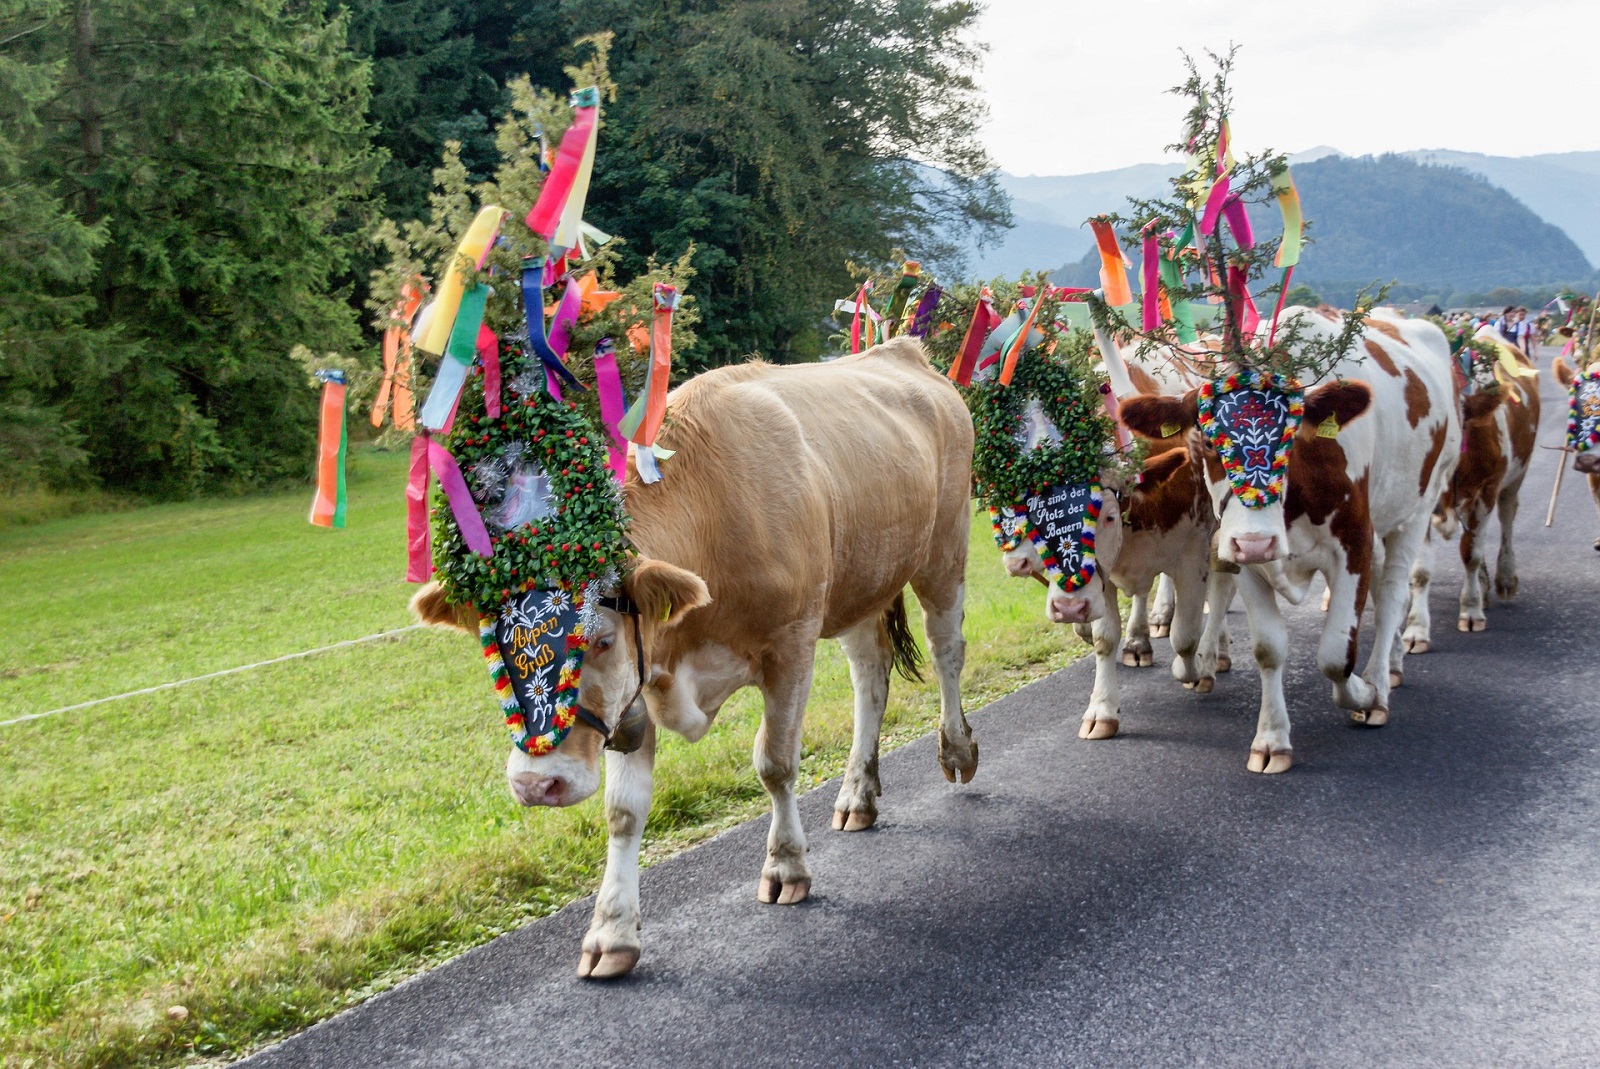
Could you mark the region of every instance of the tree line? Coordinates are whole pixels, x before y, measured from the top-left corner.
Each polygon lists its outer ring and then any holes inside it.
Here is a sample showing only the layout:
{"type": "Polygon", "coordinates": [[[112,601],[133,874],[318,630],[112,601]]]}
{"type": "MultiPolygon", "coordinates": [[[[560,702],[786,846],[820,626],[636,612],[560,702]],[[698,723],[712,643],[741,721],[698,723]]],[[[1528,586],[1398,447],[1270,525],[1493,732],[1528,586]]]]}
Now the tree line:
{"type": "Polygon", "coordinates": [[[483,181],[505,163],[495,137],[516,78],[564,94],[576,40],[610,30],[617,99],[607,107],[586,219],[624,240],[613,250],[625,275],[693,253],[694,293],[703,320],[679,367],[685,373],[759,354],[779,361],[811,358],[822,346],[821,314],[851,288],[849,262],[883,262],[898,245],[950,256],[963,237],[1007,224],[1008,209],[976,132],[984,115],[973,78],[980,57],[971,34],[980,7],[970,0],[678,0],[646,6],[622,0],[347,0],[264,0],[235,6],[180,0],[0,0],[0,487],[92,485],[161,498],[251,488],[307,475],[316,407],[299,351],[375,360],[377,319],[369,303],[372,272],[384,270],[383,222],[427,221],[440,204],[436,172],[447,165],[483,181]]]}

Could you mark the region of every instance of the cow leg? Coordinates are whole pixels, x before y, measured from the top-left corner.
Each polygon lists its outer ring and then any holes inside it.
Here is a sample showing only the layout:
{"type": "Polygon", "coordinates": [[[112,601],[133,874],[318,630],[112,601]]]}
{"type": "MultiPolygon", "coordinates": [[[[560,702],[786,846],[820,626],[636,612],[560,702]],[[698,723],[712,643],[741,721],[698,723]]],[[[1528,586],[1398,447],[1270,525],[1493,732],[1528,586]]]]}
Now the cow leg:
{"type": "Polygon", "coordinates": [[[1231,639],[1227,626],[1227,614],[1235,595],[1237,585],[1232,572],[1212,569],[1207,575],[1207,613],[1205,627],[1202,633],[1199,653],[1202,682],[1219,674],[1231,671],[1231,639]]]}
{"type": "Polygon", "coordinates": [[[1500,548],[1496,566],[1495,593],[1504,602],[1514,598],[1518,591],[1519,583],[1517,574],[1513,534],[1515,521],[1520,502],[1520,480],[1515,484],[1504,487],[1498,499],[1497,508],[1500,530],[1500,548]]]}
{"type": "Polygon", "coordinates": [[[580,978],[605,979],[624,975],[633,969],[640,956],[639,854],[643,830],[651,807],[657,729],[652,722],[645,727],[642,745],[631,754],[607,751],[604,799],[608,836],[607,861],[590,926],[584,938],[578,971],[580,978]]]}
{"type": "Polygon", "coordinates": [[[1410,581],[1410,600],[1406,623],[1402,638],[1405,651],[1414,654],[1428,653],[1431,649],[1431,613],[1429,601],[1434,558],[1433,525],[1431,521],[1426,529],[1411,570],[1410,581]]]}
{"type": "Polygon", "coordinates": [[[1203,565],[1195,569],[1185,569],[1181,574],[1181,581],[1174,579],[1175,601],[1170,633],[1174,656],[1171,670],[1172,676],[1188,688],[1195,688],[1203,693],[1211,690],[1211,683],[1201,687],[1202,670],[1198,655],[1205,626],[1205,603],[1208,591],[1209,568],[1203,565]]]}
{"type": "Polygon", "coordinates": [[[836,800],[833,826],[835,830],[856,831],[872,827],[877,817],[876,797],[882,793],[878,772],[878,754],[882,722],[888,698],[892,653],[887,632],[880,618],[872,618],[842,633],[838,638],[848,660],[854,695],[854,721],[853,738],[842,785],[836,800]]]}
{"type": "Polygon", "coordinates": [[[1162,573],[1157,577],[1153,601],[1149,614],[1149,633],[1151,638],[1160,638],[1169,636],[1171,623],[1175,609],[1175,593],[1173,581],[1169,575],[1162,573]]]}
{"type": "Polygon", "coordinates": [[[960,678],[964,668],[965,644],[963,632],[964,608],[964,582],[958,577],[931,582],[913,576],[912,589],[923,609],[925,631],[940,689],[940,721],[938,741],[938,759],[941,770],[947,780],[968,783],[974,778],[978,763],[979,751],[962,708],[960,678]]]}
{"type": "MultiPolygon", "coordinates": [[[[1588,485],[1590,490],[1592,499],[1596,507],[1597,511],[1600,511],[1600,475],[1590,474],[1587,478],[1588,485]]],[[[1597,539],[1593,546],[1595,550],[1600,551],[1600,539],[1597,539]]]]}
{"type": "Polygon", "coordinates": [[[1403,681],[1405,647],[1396,637],[1404,618],[1409,576],[1430,521],[1429,516],[1416,516],[1383,537],[1384,559],[1379,581],[1374,590],[1374,622],[1373,643],[1364,677],[1376,692],[1374,703],[1364,709],[1354,709],[1351,720],[1371,726],[1381,726],[1387,722],[1390,689],[1403,681]]]}
{"type": "Polygon", "coordinates": [[[1153,648],[1151,644],[1153,629],[1149,614],[1151,597],[1148,590],[1130,595],[1130,615],[1124,631],[1122,646],[1122,664],[1128,667],[1146,667],[1153,665],[1153,648]]]}
{"type": "Polygon", "coordinates": [[[753,758],[755,769],[771,799],[773,808],[765,861],[758,886],[758,899],[764,903],[795,904],[807,898],[812,878],[804,858],[808,849],[798,810],[795,783],[801,754],[802,722],[814,670],[815,637],[772,655],[762,687],[764,702],[762,722],[755,739],[753,758]]]}
{"type": "Polygon", "coordinates": [[[1377,703],[1377,694],[1364,678],[1356,673],[1360,622],[1365,600],[1365,576],[1351,573],[1348,566],[1338,562],[1325,576],[1327,580],[1327,608],[1318,649],[1318,668],[1333,685],[1333,700],[1337,706],[1352,711],[1352,715],[1367,715],[1377,703]]]}
{"type": "Polygon", "coordinates": [[[1117,735],[1120,719],[1120,695],[1118,686],[1116,653],[1121,635],[1120,611],[1117,588],[1102,574],[1098,573],[1091,581],[1100,583],[1105,607],[1103,614],[1090,625],[1090,636],[1095,658],[1095,678],[1089,705],[1082,717],[1079,738],[1091,740],[1107,739],[1117,735]]]}
{"type": "Polygon", "coordinates": [[[1290,742],[1290,725],[1283,691],[1282,670],[1287,651],[1288,638],[1285,623],[1270,583],[1252,568],[1246,566],[1238,575],[1237,584],[1246,606],[1254,653],[1261,679],[1261,701],[1257,732],[1252,744],[1248,765],[1249,771],[1272,774],[1287,771],[1292,765],[1292,748],[1290,742]]]}
{"type": "Polygon", "coordinates": [[[1487,592],[1485,579],[1487,568],[1479,535],[1488,516],[1488,506],[1474,498],[1461,509],[1462,529],[1460,543],[1460,554],[1465,571],[1459,604],[1458,632],[1480,632],[1487,628],[1485,606],[1487,592]]]}

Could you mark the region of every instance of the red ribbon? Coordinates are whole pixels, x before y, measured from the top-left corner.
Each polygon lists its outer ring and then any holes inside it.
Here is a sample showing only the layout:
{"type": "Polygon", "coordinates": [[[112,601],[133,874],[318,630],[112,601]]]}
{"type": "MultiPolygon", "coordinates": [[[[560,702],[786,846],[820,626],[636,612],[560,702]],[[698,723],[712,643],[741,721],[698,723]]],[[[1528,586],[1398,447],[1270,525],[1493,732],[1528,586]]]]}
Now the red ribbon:
{"type": "Polygon", "coordinates": [[[983,345],[988,335],[1001,321],[994,309],[992,292],[986,287],[981,290],[980,298],[964,336],[957,360],[952,365],[946,376],[960,386],[969,386],[983,345]]]}
{"type": "Polygon", "coordinates": [[[553,238],[561,215],[575,180],[597,117],[598,107],[579,107],[574,109],[574,122],[563,135],[555,162],[540,191],[539,197],[526,219],[526,225],[548,242],[553,238]]]}
{"type": "Polygon", "coordinates": [[[483,368],[485,407],[488,418],[497,419],[501,416],[501,370],[499,358],[499,345],[497,336],[484,324],[480,326],[477,342],[477,354],[483,368]]]}
{"type": "Polygon", "coordinates": [[[414,437],[412,443],[410,468],[406,492],[408,557],[406,581],[416,583],[426,582],[431,576],[433,569],[431,554],[427,498],[429,477],[428,452],[429,435],[425,432],[414,437]]]}
{"type": "Polygon", "coordinates": [[[1133,299],[1126,275],[1126,264],[1114,231],[1109,221],[1090,220],[1091,229],[1095,237],[1102,263],[1100,279],[1107,303],[1113,306],[1131,304],[1133,299]]]}

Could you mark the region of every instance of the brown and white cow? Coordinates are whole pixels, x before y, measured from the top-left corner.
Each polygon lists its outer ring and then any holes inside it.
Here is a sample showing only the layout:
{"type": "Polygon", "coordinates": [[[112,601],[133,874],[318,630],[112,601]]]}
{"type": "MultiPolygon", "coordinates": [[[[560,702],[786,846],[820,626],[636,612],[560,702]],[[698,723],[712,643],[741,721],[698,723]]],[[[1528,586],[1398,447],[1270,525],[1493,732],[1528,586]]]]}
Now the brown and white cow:
{"type": "Polygon", "coordinates": [[[1511,377],[1496,367],[1497,389],[1462,395],[1462,452],[1414,567],[1411,579],[1411,606],[1402,640],[1408,653],[1427,653],[1431,647],[1431,618],[1428,599],[1433,559],[1432,533],[1447,541],[1461,529],[1460,555],[1465,571],[1459,602],[1458,631],[1485,631],[1489,579],[1483,544],[1490,513],[1499,513],[1500,543],[1493,586],[1500,600],[1513,599],[1518,589],[1513,534],[1521,487],[1531,462],[1540,415],[1537,373],[1532,373],[1532,363],[1519,351],[1500,342],[1496,331],[1489,329],[1479,333],[1531,374],[1511,377]]]}
{"type": "Polygon", "coordinates": [[[1116,654],[1123,636],[1117,592],[1148,592],[1159,573],[1171,577],[1176,598],[1171,624],[1174,678],[1205,693],[1212,689],[1216,674],[1230,667],[1222,618],[1233,591],[1230,577],[1210,569],[1211,532],[1215,529],[1208,494],[1185,449],[1172,449],[1147,461],[1139,485],[1116,492],[1116,480],[1102,475],[1105,496],[1095,538],[1098,568],[1085,587],[1070,592],[1047,580],[1038,552],[1028,540],[1004,555],[1005,568],[1014,576],[1032,576],[1048,585],[1045,614],[1054,623],[1072,623],[1080,637],[1092,644],[1096,669],[1091,697],[1080,726],[1079,737],[1092,740],[1114,737],[1120,727],[1120,695],[1116,654]],[[1208,617],[1204,608],[1208,595],[1222,609],[1208,617]]]}
{"type": "MultiPolygon", "coordinates": [[[[1333,700],[1358,722],[1377,727],[1388,720],[1391,673],[1402,672],[1401,625],[1406,606],[1408,576],[1432,512],[1455,466],[1461,432],[1454,405],[1448,345],[1441,331],[1424,321],[1400,320],[1378,311],[1367,319],[1358,351],[1331,369],[1329,380],[1306,391],[1304,418],[1290,448],[1284,497],[1265,507],[1245,508],[1233,493],[1218,454],[1198,429],[1198,397],[1139,396],[1123,404],[1123,421],[1150,434],[1175,423],[1187,427],[1192,462],[1204,469],[1218,523],[1217,556],[1241,567],[1237,580],[1246,605],[1262,687],[1260,716],[1247,767],[1255,772],[1280,773],[1292,766],[1291,730],[1281,682],[1289,639],[1277,597],[1300,604],[1315,574],[1324,575],[1331,598],[1317,654],[1318,666],[1333,685],[1333,700]],[[1359,624],[1371,581],[1375,537],[1382,540],[1386,555],[1374,594],[1374,647],[1364,675],[1356,675],[1359,624]]],[[[1334,338],[1341,318],[1333,309],[1288,309],[1283,323],[1302,322],[1305,338],[1334,338]]]]}
{"type": "MultiPolygon", "coordinates": [[[[965,651],[962,627],[973,431],[969,412],[953,385],[931,368],[918,341],[903,337],[833,363],[776,367],[757,362],[706,372],[671,392],[659,445],[676,451],[655,484],[643,484],[630,458],[624,493],[637,560],[619,590],[639,609],[635,616],[602,609],[581,674],[579,704],[614,730],[641,689],[649,720],[637,751],[606,756],[605,809],[610,838],[606,869],[580,961],[579,975],[601,979],[630,972],[640,956],[638,853],[650,806],[657,731],[666,728],[694,741],[704,736],[725,700],[745,685],[761,688],[765,707],[754,750],[754,766],[774,805],[758,899],[788,905],[807,898],[811,881],[795,793],[802,725],[818,639],[838,638],[849,661],[855,694],[853,742],[835,809],[835,829],[864,830],[876,819],[878,748],[892,662],[904,664],[915,647],[904,623],[903,590],[909,583],[921,604],[940,691],[939,765],[948,779],[970,781],[979,754],[961,707],[959,686],[965,651]]],[[[513,747],[506,768],[511,791],[523,805],[571,805],[598,788],[602,734],[580,721],[554,752],[534,759],[513,747]]],[[[455,623],[437,588],[428,586],[413,602],[425,622],[455,623]]]]}
{"type": "MultiPolygon", "coordinates": [[[[1577,450],[1573,463],[1574,470],[1587,476],[1588,485],[1597,510],[1600,510],[1600,447],[1582,447],[1577,450]]],[[[1565,387],[1570,388],[1576,377],[1576,373],[1561,357],[1557,357],[1553,365],[1553,370],[1558,381],[1565,387]]],[[[1590,365],[1588,371],[1592,373],[1600,369],[1600,361],[1590,365]]],[[[1593,543],[1596,550],[1600,552],[1600,538],[1593,543]]]]}

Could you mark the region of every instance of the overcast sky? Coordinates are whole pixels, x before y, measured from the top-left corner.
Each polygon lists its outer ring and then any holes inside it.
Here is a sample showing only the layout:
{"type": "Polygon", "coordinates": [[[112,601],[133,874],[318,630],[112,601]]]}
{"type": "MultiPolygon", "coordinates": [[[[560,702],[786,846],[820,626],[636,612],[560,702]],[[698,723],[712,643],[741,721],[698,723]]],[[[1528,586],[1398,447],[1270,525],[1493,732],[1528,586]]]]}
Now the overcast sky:
{"type": "Polygon", "coordinates": [[[989,0],[978,33],[990,47],[981,77],[991,109],[985,140],[998,165],[1015,174],[1075,174],[1161,160],[1163,146],[1176,139],[1185,105],[1164,91],[1183,79],[1179,50],[1225,49],[1230,41],[1243,45],[1236,67],[1232,130],[1242,149],[1294,152],[1325,144],[1351,155],[1436,147],[1511,156],[1600,148],[1600,63],[1577,52],[1600,41],[1600,3],[1595,0],[1234,0],[1226,3],[1159,0],[989,0]]]}

